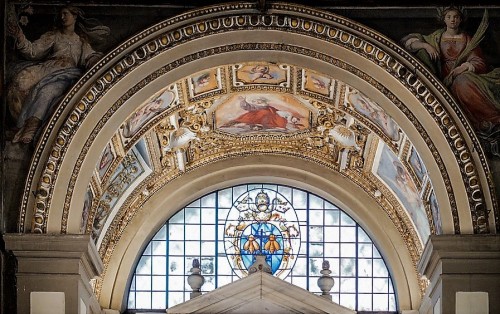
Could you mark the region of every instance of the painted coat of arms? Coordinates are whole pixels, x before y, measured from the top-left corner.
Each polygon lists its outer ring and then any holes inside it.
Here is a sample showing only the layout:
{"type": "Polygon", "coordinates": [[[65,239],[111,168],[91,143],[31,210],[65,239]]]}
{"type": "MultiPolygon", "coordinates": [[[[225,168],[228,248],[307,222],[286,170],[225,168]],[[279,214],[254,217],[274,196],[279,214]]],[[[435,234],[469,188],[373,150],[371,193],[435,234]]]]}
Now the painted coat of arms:
{"type": "Polygon", "coordinates": [[[241,278],[248,274],[248,269],[255,261],[256,255],[265,255],[267,263],[271,266],[272,273],[277,277],[284,278],[288,275],[294,264],[300,247],[300,230],[297,215],[288,200],[278,192],[263,188],[259,188],[247,192],[240,195],[231,208],[225,225],[224,240],[227,257],[235,272],[241,278]]]}

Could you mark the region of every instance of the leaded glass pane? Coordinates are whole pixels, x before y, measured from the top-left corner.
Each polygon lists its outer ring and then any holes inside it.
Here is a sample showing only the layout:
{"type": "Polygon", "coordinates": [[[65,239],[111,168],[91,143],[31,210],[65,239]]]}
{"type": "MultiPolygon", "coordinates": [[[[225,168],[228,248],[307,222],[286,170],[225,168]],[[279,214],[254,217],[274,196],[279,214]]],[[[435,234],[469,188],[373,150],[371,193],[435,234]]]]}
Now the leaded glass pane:
{"type": "Polygon", "coordinates": [[[131,291],[129,294],[127,306],[129,307],[127,308],[136,308],[135,295],[135,291],[131,291]]]}
{"type": "Polygon", "coordinates": [[[320,275],[321,268],[323,260],[322,258],[310,258],[309,261],[309,275],[318,275],[316,276],[320,275]]]}
{"type": "Polygon", "coordinates": [[[381,293],[388,293],[388,287],[389,285],[388,278],[374,278],[373,281],[374,288],[374,292],[381,293]]]}
{"type": "MultiPolygon", "coordinates": [[[[397,310],[396,303],[396,298],[394,294],[392,293],[393,294],[389,294],[389,311],[395,311],[397,310]]],[[[391,287],[393,286],[391,285],[390,285],[391,287]]]]}
{"type": "Polygon", "coordinates": [[[215,289],[215,277],[213,276],[204,276],[205,278],[205,282],[202,288],[204,292],[205,291],[211,291],[215,289]]]}
{"type": "Polygon", "coordinates": [[[341,215],[341,225],[346,226],[352,226],[356,225],[355,221],[350,217],[346,214],[342,212],[341,215]]]}
{"type": "Polygon", "coordinates": [[[317,284],[317,283],[319,276],[309,276],[308,280],[309,288],[308,290],[311,292],[316,293],[320,293],[321,291],[317,284]]]}
{"type": "Polygon", "coordinates": [[[275,274],[286,281],[315,293],[320,293],[317,281],[324,259],[329,261],[331,274],[335,282],[331,291],[333,301],[356,310],[396,311],[397,307],[395,294],[386,265],[375,246],[364,230],[349,216],[333,204],[315,195],[296,188],[271,184],[253,184],[232,187],[209,194],[193,202],[177,213],[159,229],[143,252],[131,281],[127,304],[129,309],[164,309],[188,300],[191,289],[187,283],[193,260],[198,258],[205,281],[201,291],[207,292],[232,282],[246,275],[247,269],[252,262],[254,253],[265,254],[275,274]],[[288,262],[283,263],[285,255],[288,262]]]}
{"type": "Polygon", "coordinates": [[[175,225],[171,224],[170,226],[169,224],[169,240],[184,240],[184,226],[182,225],[175,225]]]}
{"type": "Polygon", "coordinates": [[[340,212],[337,210],[331,209],[333,210],[325,210],[324,215],[325,213],[325,225],[330,226],[338,226],[340,221],[340,212]]]}
{"type": "Polygon", "coordinates": [[[211,275],[215,274],[215,266],[214,262],[215,258],[213,257],[203,257],[200,262],[201,271],[202,275],[211,275]]]}
{"type": "Polygon", "coordinates": [[[358,244],[358,257],[364,257],[368,258],[372,257],[372,245],[370,244],[358,244]]]}
{"type": "Polygon", "coordinates": [[[182,257],[170,257],[169,260],[169,273],[172,274],[183,275],[185,274],[184,269],[184,258],[182,257]]]}
{"type": "Polygon", "coordinates": [[[326,226],[328,227],[324,227],[325,231],[325,241],[328,242],[340,242],[340,228],[338,227],[332,227],[326,226]]]}
{"type": "Polygon", "coordinates": [[[359,228],[358,229],[358,242],[369,243],[371,244],[372,242],[371,240],[363,229],[359,228]]]}
{"type": "Polygon", "coordinates": [[[294,275],[304,275],[304,277],[307,273],[307,262],[305,258],[302,258],[298,259],[294,267],[293,272],[294,275]]]}
{"type": "Polygon", "coordinates": [[[172,255],[184,255],[184,242],[180,241],[170,241],[168,242],[169,250],[169,254],[172,255]]]}
{"type": "Polygon", "coordinates": [[[226,218],[230,208],[225,208],[219,207],[218,210],[218,218],[222,223],[223,226],[226,218]]]}
{"type": "Polygon", "coordinates": [[[302,276],[298,277],[294,277],[292,280],[292,283],[295,285],[300,287],[304,289],[307,289],[307,277],[303,277],[302,276]]]}
{"type": "Polygon", "coordinates": [[[218,192],[218,202],[219,208],[229,208],[231,207],[233,202],[232,193],[231,189],[227,189],[218,192]]]}
{"type": "Polygon", "coordinates": [[[199,241],[186,241],[185,244],[186,255],[193,256],[200,256],[201,250],[199,241]]]}
{"type": "Polygon", "coordinates": [[[370,311],[372,308],[372,294],[364,294],[360,293],[358,297],[358,308],[359,310],[363,310],[370,311]]]}
{"type": "Polygon", "coordinates": [[[216,212],[215,208],[203,208],[201,212],[201,218],[202,223],[207,224],[215,224],[216,222],[216,212]]]}
{"type": "Polygon", "coordinates": [[[343,292],[352,293],[356,292],[356,279],[354,278],[341,278],[340,287],[340,291],[343,292]]]}
{"type": "Polygon", "coordinates": [[[170,276],[168,277],[169,283],[169,287],[171,290],[175,290],[179,291],[184,290],[184,282],[185,276],[170,276]]]}
{"type": "Polygon", "coordinates": [[[152,295],[152,308],[155,309],[162,309],[166,307],[166,293],[164,292],[153,292],[152,295]]]}
{"type": "Polygon", "coordinates": [[[356,274],[356,267],[355,269],[356,264],[356,260],[353,258],[341,258],[341,276],[355,276],[356,274]]]}
{"type": "Polygon", "coordinates": [[[136,308],[139,309],[147,309],[151,308],[151,292],[136,292],[136,308]]]}
{"type": "MultiPolygon", "coordinates": [[[[244,185],[240,186],[237,186],[232,188],[233,190],[233,200],[238,198],[238,197],[244,193],[248,190],[248,186],[244,185]]],[[[232,204],[231,205],[232,207],[232,204]]]]}
{"type": "Polygon", "coordinates": [[[154,240],[166,240],[166,226],[164,225],[157,233],[153,239],[154,240]]]}
{"type": "Polygon", "coordinates": [[[330,291],[332,295],[337,293],[337,295],[340,291],[340,278],[338,277],[332,276],[332,277],[334,280],[334,285],[331,290],[332,291],[330,291]]]}
{"type": "Polygon", "coordinates": [[[188,207],[200,207],[201,205],[201,199],[197,199],[187,206],[186,205],[186,209],[188,207]]]}
{"type": "Polygon", "coordinates": [[[217,271],[218,271],[220,275],[230,275],[234,272],[233,271],[227,260],[228,259],[224,256],[225,257],[218,257],[217,260],[217,271]]]}
{"type": "Polygon", "coordinates": [[[218,281],[219,287],[223,286],[232,282],[232,277],[230,276],[225,276],[219,275],[218,277],[218,281]]]}
{"type": "Polygon", "coordinates": [[[151,257],[149,256],[142,256],[140,260],[137,267],[136,272],[138,274],[151,274],[151,257]]]}
{"type": "Polygon", "coordinates": [[[215,240],[216,234],[216,226],[214,225],[207,225],[203,225],[203,226],[201,230],[201,239],[204,240],[203,243],[213,242],[215,240]]]}
{"type": "Polygon", "coordinates": [[[292,197],[293,189],[289,187],[283,186],[278,186],[278,191],[287,199],[292,200],[292,197]]]}
{"type": "Polygon", "coordinates": [[[372,260],[370,259],[359,258],[358,260],[358,264],[359,276],[362,277],[372,277],[372,260]]]}
{"type": "Polygon", "coordinates": [[[329,258],[328,260],[330,264],[330,270],[332,271],[331,275],[334,276],[339,276],[340,274],[340,259],[338,258],[329,258]]]}
{"type": "Polygon", "coordinates": [[[372,288],[372,278],[359,278],[358,281],[358,292],[361,293],[370,293],[373,291],[372,288]]]}
{"type": "MultiPolygon", "coordinates": [[[[320,198],[314,195],[310,195],[309,200],[309,208],[312,209],[323,209],[323,200],[320,198]]],[[[318,212],[320,212],[319,210],[318,212]]]]}
{"type": "Polygon", "coordinates": [[[380,311],[386,309],[389,301],[388,300],[388,294],[375,294],[373,298],[373,310],[378,311],[380,311]]]}
{"type": "Polygon", "coordinates": [[[136,290],[141,291],[150,290],[151,288],[151,277],[149,276],[137,276],[136,279],[136,290]]]}
{"type": "Polygon", "coordinates": [[[201,255],[204,256],[213,255],[215,252],[215,242],[213,241],[202,241],[201,244],[201,255]]]}
{"type": "Polygon", "coordinates": [[[354,227],[347,227],[343,226],[340,230],[341,241],[344,242],[355,242],[356,240],[356,228],[354,227]]]}
{"type": "Polygon", "coordinates": [[[332,298],[332,301],[338,304],[340,304],[339,297],[340,299],[340,297],[339,293],[333,293],[331,294],[332,298]]]}
{"type": "Polygon", "coordinates": [[[388,272],[386,267],[385,264],[382,259],[373,259],[373,272],[374,277],[386,277],[388,276],[388,272]]]}
{"type": "Polygon", "coordinates": [[[171,218],[170,218],[169,222],[172,224],[176,223],[180,223],[180,224],[184,223],[184,211],[181,210],[171,218]]]}
{"type": "Polygon", "coordinates": [[[329,260],[330,260],[331,257],[336,257],[340,256],[340,244],[338,243],[325,243],[324,246],[325,253],[325,258],[329,260]]]}
{"type": "Polygon", "coordinates": [[[340,296],[340,305],[350,308],[355,308],[356,300],[356,294],[351,294],[341,293],[340,296]]]}
{"type": "Polygon", "coordinates": [[[165,256],[166,252],[166,241],[153,241],[152,244],[152,255],[160,255],[165,256]]]}
{"type": "Polygon", "coordinates": [[[199,224],[200,222],[201,217],[200,208],[198,207],[194,208],[186,208],[185,211],[185,223],[188,224],[199,224]]]}
{"type": "Polygon", "coordinates": [[[151,255],[151,249],[152,243],[150,242],[143,253],[143,255],[151,255]]]}
{"type": "Polygon", "coordinates": [[[296,210],[297,216],[298,216],[298,220],[301,222],[306,222],[307,220],[307,211],[305,210],[296,210]]]}
{"type": "Polygon", "coordinates": [[[165,291],[166,287],[166,276],[153,276],[152,279],[152,290],[155,291],[165,291]]]}
{"type": "Polygon", "coordinates": [[[309,240],[312,241],[318,241],[323,242],[323,227],[315,226],[309,228],[309,240]]]}
{"type": "Polygon", "coordinates": [[[323,214],[323,210],[309,210],[309,224],[312,225],[323,225],[324,223],[323,214]]]}
{"type": "Polygon", "coordinates": [[[294,189],[296,190],[293,191],[293,198],[292,202],[293,202],[295,208],[299,209],[303,209],[307,208],[307,193],[303,191],[294,189]]]}
{"type": "Polygon", "coordinates": [[[209,194],[201,199],[201,206],[204,207],[215,207],[216,197],[216,195],[214,194],[209,194]]]}
{"type": "Polygon", "coordinates": [[[167,293],[168,299],[168,305],[169,307],[180,303],[184,302],[184,293],[182,292],[171,292],[169,291],[168,295],[167,293]]]}
{"type": "Polygon", "coordinates": [[[166,256],[154,256],[152,260],[152,274],[155,275],[165,275],[166,273],[166,256]]]}
{"type": "Polygon", "coordinates": [[[311,257],[322,257],[323,255],[323,244],[321,243],[311,243],[309,247],[309,253],[311,257]]]}
{"type": "Polygon", "coordinates": [[[188,240],[200,240],[201,238],[200,229],[200,225],[186,225],[185,228],[186,234],[185,239],[188,240]]]}
{"type": "Polygon", "coordinates": [[[341,244],[340,245],[340,253],[342,257],[356,257],[356,245],[353,243],[343,243],[341,244]]]}

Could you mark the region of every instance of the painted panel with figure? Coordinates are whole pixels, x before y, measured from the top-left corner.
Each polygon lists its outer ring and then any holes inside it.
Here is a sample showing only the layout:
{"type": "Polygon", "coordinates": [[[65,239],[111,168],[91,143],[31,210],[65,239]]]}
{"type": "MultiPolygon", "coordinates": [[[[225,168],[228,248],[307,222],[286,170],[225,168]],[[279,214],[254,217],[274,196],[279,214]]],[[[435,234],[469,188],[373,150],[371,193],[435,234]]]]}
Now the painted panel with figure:
{"type": "Polygon", "coordinates": [[[218,90],[222,88],[221,77],[221,68],[214,68],[196,74],[192,76],[188,79],[188,83],[190,96],[192,98],[208,92],[218,90]]]}
{"type": "Polygon", "coordinates": [[[422,185],[425,175],[426,177],[427,171],[423,162],[421,158],[414,147],[412,147],[410,151],[410,155],[408,161],[410,165],[412,170],[416,176],[418,180],[419,185],[422,185]]]}
{"type": "Polygon", "coordinates": [[[332,91],[332,87],[334,83],[333,79],[322,74],[318,73],[308,70],[302,69],[302,85],[303,83],[302,89],[317,94],[328,97],[332,97],[333,93],[332,91]]]}
{"type": "Polygon", "coordinates": [[[90,184],[85,195],[83,208],[80,228],[80,232],[84,233],[86,228],[87,223],[90,211],[91,211],[92,203],[94,199],[94,195],[90,186],[90,184]]]}
{"type": "Polygon", "coordinates": [[[251,93],[249,94],[240,94],[234,95],[218,106],[215,113],[216,123],[216,127],[224,131],[237,134],[241,133],[258,132],[267,132],[272,131],[285,133],[302,130],[309,128],[309,109],[302,103],[293,96],[283,94],[261,93],[251,93]]]}
{"type": "Polygon", "coordinates": [[[99,175],[99,178],[102,180],[107,171],[110,167],[115,159],[115,154],[110,143],[108,143],[105,148],[100,157],[99,162],[97,166],[97,170],[99,175]]]}
{"type": "Polygon", "coordinates": [[[399,127],[395,121],[377,104],[367,97],[358,91],[353,89],[349,89],[346,96],[346,102],[352,106],[356,111],[369,120],[381,129],[384,134],[388,136],[392,140],[397,142],[400,138],[400,134],[399,127]]]}
{"type": "Polygon", "coordinates": [[[96,241],[102,229],[107,218],[111,213],[116,204],[123,201],[123,195],[126,194],[129,189],[133,189],[138,183],[140,177],[149,174],[151,171],[147,165],[138,149],[134,147],[128,152],[119,165],[114,171],[109,184],[106,189],[100,197],[96,211],[92,217],[92,236],[96,241]]]}
{"type": "Polygon", "coordinates": [[[122,126],[123,131],[122,132],[123,136],[127,139],[133,138],[140,130],[144,126],[171,106],[174,101],[177,97],[177,92],[176,94],[175,88],[168,88],[159,94],[153,97],[149,100],[136,111],[127,120],[122,126]]]}
{"type": "Polygon", "coordinates": [[[417,231],[424,244],[430,234],[430,227],[422,199],[412,178],[407,170],[395,154],[391,151],[387,145],[381,143],[378,148],[376,160],[379,160],[374,165],[374,172],[390,189],[400,200],[402,204],[414,223],[417,231]]]}
{"type": "Polygon", "coordinates": [[[443,233],[442,228],[441,215],[436,196],[434,191],[433,190],[429,197],[429,204],[431,213],[432,213],[434,225],[435,226],[436,234],[441,234],[443,233]]]}
{"type": "Polygon", "coordinates": [[[498,145],[500,141],[500,83],[500,68],[492,69],[485,57],[482,48],[483,42],[489,26],[489,19],[488,10],[484,11],[482,18],[474,32],[467,32],[464,25],[467,21],[468,11],[462,7],[452,6],[437,9],[437,19],[444,26],[429,34],[411,33],[401,39],[401,43],[406,49],[412,52],[444,83],[461,107],[474,127],[485,148],[492,154],[500,157],[500,149],[498,145]]]}
{"type": "Polygon", "coordinates": [[[278,65],[267,63],[252,63],[248,64],[242,65],[237,65],[233,66],[234,80],[233,84],[236,86],[247,84],[257,84],[280,85],[288,82],[289,77],[288,73],[289,69],[278,65]]]}
{"type": "Polygon", "coordinates": [[[32,6],[23,7],[19,13],[13,5],[9,5],[7,12],[7,34],[15,40],[14,54],[16,58],[9,62],[8,90],[7,95],[8,110],[13,121],[13,134],[12,142],[26,144],[32,142],[59,102],[72,85],[81,77],[84,71],[93,66],[103,55],[92,47],[93,42],[104,41],[110,33],[110,29],[93,19],[86,18],[82,9],[70,5],[60,7],[54,19],[54,27],[35,39],[28,37],[23,30],[23,26],[30,24],[27,15],[37,14],[32,6]],[[25,14],[19,18],[20,12],[25,14]]]}

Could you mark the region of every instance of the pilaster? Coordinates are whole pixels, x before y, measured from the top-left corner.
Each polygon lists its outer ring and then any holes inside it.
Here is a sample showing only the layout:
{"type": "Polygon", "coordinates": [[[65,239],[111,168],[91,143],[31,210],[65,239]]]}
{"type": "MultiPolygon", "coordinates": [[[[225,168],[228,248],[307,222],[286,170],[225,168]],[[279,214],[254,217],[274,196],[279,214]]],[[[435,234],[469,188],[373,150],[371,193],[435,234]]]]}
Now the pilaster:
{"type": "Polygon", "coordinates": [[[428,240],[418,265],[419,272],[429,279],[429,285],[419,313],[447,314],[452,313],[489,313],[500,313],[500,235],[434,235],[428,240]],[[471,303],[470,307],[475,312],[470,312],[468,303],[471,303]]]}
{"type": "MultiPolygon", "coordinates": [[[[90,280],[102,272],[102,263],[95,246],[89,235],[6,234],[4,238],[7,250],[13,253],[17,261],[16,277],[17,283],[17,313],[44,313],[43,307],[50,307],[50,297],[55,299],[66,314],[82,314],[101,313],[101,310],[90,284],[90,280]],[[43,303],[45,298],[47,304],[31,304],[33,299],[43,303]]],[[[56,312],[56,307],[51,310],[56,312]]]]}

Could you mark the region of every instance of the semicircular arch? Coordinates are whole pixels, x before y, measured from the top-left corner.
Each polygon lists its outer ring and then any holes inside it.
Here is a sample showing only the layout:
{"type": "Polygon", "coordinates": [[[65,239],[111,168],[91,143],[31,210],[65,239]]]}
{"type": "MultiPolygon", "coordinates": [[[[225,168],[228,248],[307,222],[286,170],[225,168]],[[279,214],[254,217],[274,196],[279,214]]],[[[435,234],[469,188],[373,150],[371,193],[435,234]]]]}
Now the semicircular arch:
{"type": "MultiPolygon", "coordinates": [[[[291,64],[329,75],[355,88],[375,101],[396,121],[420,154],[429,174],[440,207],[444,233],[487,233],[497,229],[494,218],[498,211],[484,155],[472,130],[460,109],[438,81],[411,56],[385,37],[359,24],[335,15],[299,6],[272,3],[267,13],[261,13],[254,4],[243,3],[218,6],[191,12],[156,25],[142,32],[110,53],[79,81],[57,109],[37,148],[24,194],[21,211],[20,230],[38,233],[78,233],[85,191],[89,183],[99,155],[121,125],[141,103],[166,86],[204,69],[236,63],[262,61],[291,64]]],[[[134,238],[121,237],[119,243],[101,251],[107,268],[128,253],[130,261],[134,260],[134,252],[118,249],[127,241],[135,240],[134,247],[139,248],[147,239],[143,233],[151,234],[154,226],[132,220],[126,229],[120,230],[120,235],[141,233],[142,237],[134,238]]],[[[400,263],[403,275],[396,279],[396,285],[405,281],[416,265],[409,252],[406,258],[411,263],[400,263]]],[[[419,290],[416,275],[406,289],[407,308],[414,308],[416,300],[409,291],[419,290]]],[[[406,241],[399,232],[399,240],[381,246],[384,252],[406,241]]],[[[218,159],[201,162],[197,168],[204,167],[208,170],[218,159]]],[[[103,302],[117,307],[117,299],[107,290],[110,299],[103,302]]],[[[361,220],[369,232],[377,229],[375,225],[370,226],[366,218],[361,220]]],[[[355,218],[360,205],[347,206],[355,218]]],[[[332,189],[319,184],[322,193],[332,189]]],[[[179,174],[176,178],[189,177],[189,172],[179,174]]],[[[170,183],[158,190],[171,189],[170,183]]],[[[103,286],[104,292],[108,283],[105,278],[103,286]]],[[[336,200],[341,204],[350,198],[336,200]]],[[[152,205],[156,211],[159,205],[152,205]]]]}

